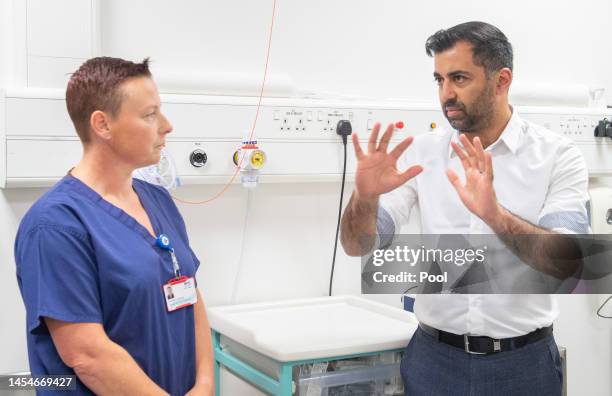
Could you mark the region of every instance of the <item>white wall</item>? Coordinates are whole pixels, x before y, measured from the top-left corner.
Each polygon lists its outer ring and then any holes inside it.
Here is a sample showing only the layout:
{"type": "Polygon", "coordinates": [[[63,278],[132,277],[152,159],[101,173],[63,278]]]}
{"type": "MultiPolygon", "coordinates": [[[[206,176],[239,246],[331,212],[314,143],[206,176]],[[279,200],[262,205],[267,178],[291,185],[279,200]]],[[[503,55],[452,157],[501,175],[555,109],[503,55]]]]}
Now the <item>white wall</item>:
{"type": "MultiPolygon", "coordinates": [[[[400,97],[436,100],[432,72],[432,61],[425,55],[424,44],[427,37],[438,29],[469,20],[483,20],[497,25],[509,38],[515,49],[515,77],[517,81],[567,82],[582,83],[594,87],[607,87],[608,100],[612,103],[612,75],[606,62],[610,49],[609,35],[603,25],[595,22],[595,17],[612,15],[612,3],[607,0],[589,0],[578,3],[568,0],[552,0],[538,1],[516,0],[502,5],[484,0],[420,2],[397,0],[370,1],[366,0],[311,0],[306,3],[296,0],[278,0],[270,68],[271,73],[291,74],[299,88],[380,97],[400,97]]],[[[105,1],[102,13],[102,51],[107,54],[138,58],[152,56],[157,66],[257,73],[262,73],[272,1],[254,1],[232,0],[217,2],[192,0],[175,3],[161,1],[133,0],[128,3],[117,0],[105,1]]]]}
{"type": "MultiPolygon", "coordinates": [[[[481,19],[501,27],[515,47],[515,80],[577,83],[606,88],[608,101],[612,104],[612,81],[609,30],[594,18],[612,15],[610,0],[568,1],[515,1],[504,6],[484,0],[467,2],[441,1],[429,5],[422,2],[346,0],[316,1],[279,0],[270,61],[270,74],[290,74],[299,89],[385,98],[399,97],[430,101],[436,99],[431,60],[424,53],[424,40],[437,29],[468,20],[481,19]]],[[[247,191],[232,186],[221,199],[203,206],[178,205],[186,220],[192,244],[203,262],[199,279],[207,305],[227,304],[231,298],[246,225],[243,260],[236,297],[239,302],[326,295],[340,186],[334,183],[260,185],[252,194],[248,223],[246,219],[247,191]]],[[[105,0],[100,6],[101,54],[136,59],[152,56],[155,68],[250,73],[258,78],[263,71],[267,34],[272,1],[219,1],[105,0]]],[[[612,395],[611,322],[596,318],[594,311],[604,296],[563,296],[556,331],[560,343],[568,347],[570,394],[612,395]]],[[[0,190],[0,279],[4,279],[0,300],[0,351],[0,374],[27,369],[24,332],[24,313],[15,280],[12,246],[19,219],[44,189],[0,190]]],[[[20,72],[9,65],[30,64],[29,84],[63,87],[68,67],[42,57],[0,62],[0,86],[12,84],[20,72]]],[[[359,261],[338,254],[335,293],[359,293],[359,261]]],[[[21,8],[26,0],[0,1],[1,21],[0,59],[19,58],[23,52],[13,50],[7,29],[11,3],[21,8]]],[[[176,194],[184,199],[210,198],[220,186],[183,187],[176,194]]],[[[75,16],[75,11],[58,8],[48,17],[60,24],[75,16]]],[[[382,297],[387,302],[399,301],[392,297],[382,297]]],[[[52,0],[60,4],[69,0],[52,0]]]]}

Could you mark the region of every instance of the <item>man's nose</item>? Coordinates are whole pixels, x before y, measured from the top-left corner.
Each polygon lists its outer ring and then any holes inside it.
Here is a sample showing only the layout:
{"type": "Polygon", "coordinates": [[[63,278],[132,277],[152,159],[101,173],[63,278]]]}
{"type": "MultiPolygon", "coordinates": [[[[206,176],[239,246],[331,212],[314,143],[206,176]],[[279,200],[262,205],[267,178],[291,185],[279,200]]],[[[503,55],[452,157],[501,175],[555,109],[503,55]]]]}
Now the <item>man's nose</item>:
{"type": "Polygon", "coordinates": [[[448,101],[449,100],[453,100],[457,98],[457,95],[454,89],[451,84],[446,81],[444,81],[441,85],[440,87],[439,94],[441,102],[444,103],[448,101]]]}

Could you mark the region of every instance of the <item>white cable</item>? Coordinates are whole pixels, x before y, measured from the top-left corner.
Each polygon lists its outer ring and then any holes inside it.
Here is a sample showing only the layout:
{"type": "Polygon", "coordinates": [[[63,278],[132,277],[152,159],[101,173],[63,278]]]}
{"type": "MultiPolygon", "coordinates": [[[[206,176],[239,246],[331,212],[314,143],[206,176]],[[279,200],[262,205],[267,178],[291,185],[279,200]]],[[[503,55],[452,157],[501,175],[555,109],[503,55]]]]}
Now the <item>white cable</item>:
{"type": "Polygon", "coordinates": [[[246,242],[246,238],[248,223],[250,216],[252,196],[251,198],[252,189],[246,189],[247,193],[246,204],[246,210],[243,229],[242,233],[242,237],[240,250],[240,254],[237,265],[236,272],[232,288],[232,293],[230,299],[230,304],[237,304],[237,297],[238,287],[241,282],[243,265],[244,265],[243,261],[246,242]]]}

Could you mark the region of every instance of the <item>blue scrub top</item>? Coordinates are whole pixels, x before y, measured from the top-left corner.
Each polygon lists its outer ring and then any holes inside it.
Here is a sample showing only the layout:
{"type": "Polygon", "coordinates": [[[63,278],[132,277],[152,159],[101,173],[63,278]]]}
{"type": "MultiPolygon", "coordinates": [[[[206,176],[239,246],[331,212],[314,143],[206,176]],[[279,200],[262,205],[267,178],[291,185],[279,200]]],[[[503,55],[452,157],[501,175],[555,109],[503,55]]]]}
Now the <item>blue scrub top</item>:
{"type": "MultiPolygon", "coordinates": [[[[42,317],[47,317],[66,322],[92,322],[102,324],[109,338],[126,349],[149,377],[156,383],[172,395],[183,395],[195,384],[195,335],[193,306],[168,313],[162,286],[174,277],[170,253],[156,246],[154,237],[133,218],[104,199],[81,181],[67,175],[38,200],[24,217],[20,225],[15,244],[15,254],[18,282],[27,313],[27,343],[31,374],[44,375],[74,374],[73,370],[63,363],[55,347],[42,317]]],[[[190,248],[184,222],[173,200],[165,189],[134,178],[133,187],[150,219],[156,235],[163,233],[169,237],[181,268],[182,275],[194,277],[200,262],[190,248]]],[[[78,392],[56,391],[58,395],[75,394],[93,394],[78,380],[78,392]]]]}

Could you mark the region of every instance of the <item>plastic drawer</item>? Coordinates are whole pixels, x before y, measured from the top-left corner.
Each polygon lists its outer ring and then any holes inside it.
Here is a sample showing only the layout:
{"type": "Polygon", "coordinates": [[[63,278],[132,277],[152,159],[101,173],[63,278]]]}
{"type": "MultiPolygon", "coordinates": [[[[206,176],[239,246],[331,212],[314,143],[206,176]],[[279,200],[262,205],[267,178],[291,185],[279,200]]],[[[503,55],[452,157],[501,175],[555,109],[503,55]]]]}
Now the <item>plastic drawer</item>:
{"type": "Polygon", "coordinates": [[[345,370],[333,371],[298,378],[297,383],[297,395],[304,396],[314,394],[313,390],[316,389],[316,394],[324,396],[339,395],[366,395],[370,396],[377,395],[403,395],[403,389],[401,385],[400,363],[393,363],[389,364],[381,364],[370,366],[345,370]]]}

